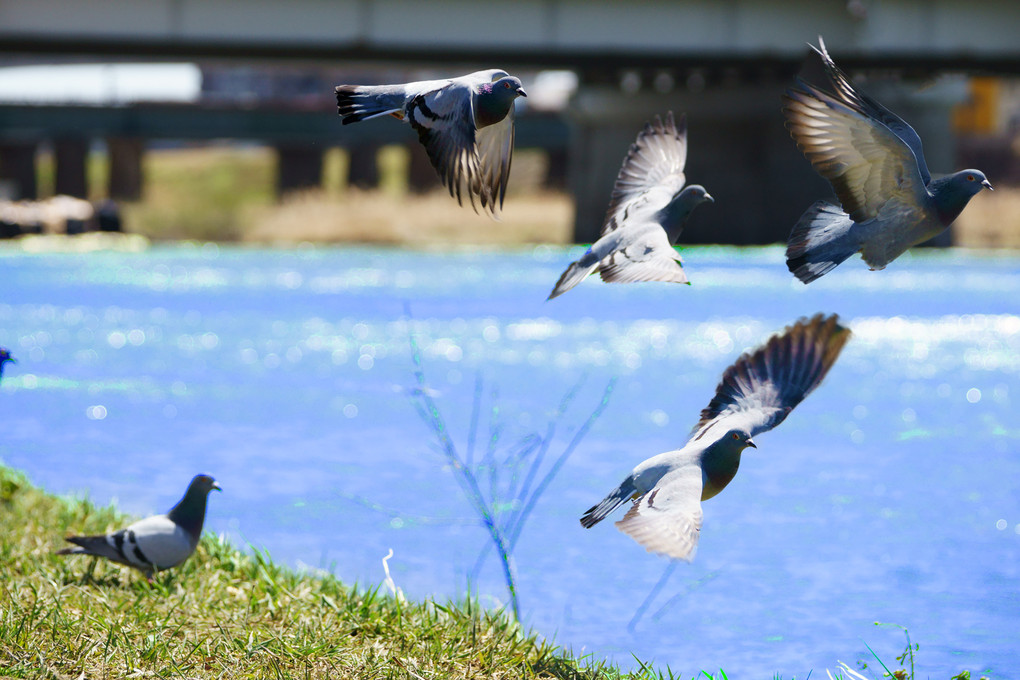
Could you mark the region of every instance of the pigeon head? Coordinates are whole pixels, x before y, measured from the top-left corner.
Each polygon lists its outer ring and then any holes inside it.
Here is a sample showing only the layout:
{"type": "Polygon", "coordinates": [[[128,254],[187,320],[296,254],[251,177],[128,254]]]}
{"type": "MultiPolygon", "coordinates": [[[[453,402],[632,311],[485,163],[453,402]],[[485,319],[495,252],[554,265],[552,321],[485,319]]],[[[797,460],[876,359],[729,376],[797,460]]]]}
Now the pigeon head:
{"type": "Polygon", "coordinates": [[[187,532],[193,545],[197,545],[204,522],[208,495],[213,489],[222,490],[213,477],[200,473],[193,478],[184,496],[167,514],[168,518],[187,532]]]}
{"type": "Polygon", "coordinates": [[[714,198],[700,185],[690,185],[683,188],[657,215],[657,220],[666,231],[671,244],[675,245],[690,214],[698,206],[705,202],[714,202],[714,198]]]}
{"type": "Polygon", "coordinates": [[[690,210],[704,202],[714,202],[714,199],[703,186],[694,184],[685,187],[677,196],[675,200],[681,201],[690,206],[690,210]]]}
{"type": "Polygon", "coordinates": [[[741,428],[735,428],[728,431],[724,436],[721,441],[726,443],[728,446],[737,448],[741,451],[748,447],[753,448],[757,448],[749,432],[741,428]]]}
{"type": "Polygon", "coordinates": [[[929,188],[933,196],[937,212],[943,224],[948,225],[961,213],[972,197],[985,188],[992,190],[991,184],[980,170],[972,169],[966,169],[932,181],[929,188]]]}
{"type": "Polygon", "coordinates": [[[528,97],[519,78],[514,76],[506,75],[495,80],[491,83],[484,83],[479,87],[475,115],[477,129],[485,127],[503,120],[510,110],[516,97],[528,97]]]}

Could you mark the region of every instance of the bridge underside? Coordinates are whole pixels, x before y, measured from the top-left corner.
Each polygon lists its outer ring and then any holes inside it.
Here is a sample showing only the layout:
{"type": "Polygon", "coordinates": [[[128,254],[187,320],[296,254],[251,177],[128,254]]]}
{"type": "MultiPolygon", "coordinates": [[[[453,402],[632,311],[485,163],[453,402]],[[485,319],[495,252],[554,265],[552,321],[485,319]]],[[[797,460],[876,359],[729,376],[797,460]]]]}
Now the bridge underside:
{"type": "Polygon", "coordinates": [[[236,58],[246,60],[420,64],[493,64],[506,68],[572,68],[588,79],[615,78],[619,69],[700,68],[721,69],[752,65],[781,70],[796,68],[806,44],[823,34],[836,57],[848,67],[886,67],[926,69],[992,69],[1015,73],[1020,57],[1015,27],[1020,26],[1020,4],[1012,0],[884,0],[875,3],[862,0],[688,0],[682,3],[669,0],[509,0],[480,3],[463,0],[285,0],[75,0],[5,0],[0,6],[0,53],[174,59],[236,58]]]}

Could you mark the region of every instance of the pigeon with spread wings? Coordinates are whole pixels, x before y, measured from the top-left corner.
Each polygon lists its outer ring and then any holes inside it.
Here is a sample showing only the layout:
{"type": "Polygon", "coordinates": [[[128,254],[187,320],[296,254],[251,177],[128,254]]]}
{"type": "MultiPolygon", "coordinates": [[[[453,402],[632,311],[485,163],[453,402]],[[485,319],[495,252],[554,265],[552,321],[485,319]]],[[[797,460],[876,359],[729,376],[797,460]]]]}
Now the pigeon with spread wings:
{"type": "Polygon", "coordinates": [[[789,270],[804,283],[811,283],[858,251],[872,270],[881,270],[908,249],[944,231],[959,215],[974,195],[991,185],[982,172],[971,168],[933,180],[925,161],[919,136],[906,122],[867,95],[857,90],[846,74],[835,65],[820,37],[817,53],[836,93],[829,93],[802,81],[785,92],[783,111],[792,137],[818,173],[830,181],[842,207],[820,200],[811,206],[795,225],[788,240],[787,263],[789,270]]]}
{"type": "Polygon", "coordinates": [[[628,500],[633,504],[616,526],[651,552],[689,561],[694,557],[702,523],[701,502],[718,494],[735,476],[745,447],[757,448],[752,437],[776,427],[820,383],[836,360],[851,333],[838,323],[838,317],[818,314],[809,320],[802,319],[752,352],[744,354],[726,370],[711,402],[704,410],[687,443],[683,448],[657,455],[640,463],[620,485],[584,514],[580,521],[586,529],[595,525],[628,500]]]}
{"type": "Polygon", "coordinates": [[[335,88],[339,114],[344,125],[389,114],[408,122],[417,133],[444,185],[462,204],[462,195],[466,193],[477,212],[476,199],[494,218],[502,206],[510,170],[514,139],[515,99],[527,96],[520,80],[499,69],[489,69],[450,79],[375,86],[340,85],[335,88]]]}
{"type": "Polygon", "coordinates": [[[566,292],[597,270],[604,281],[621,283],[645,281],[688,283],[680,258],[674,248],[691,212],[701,203],[714,200],[700,184],[687,186],[684,171],[687,153],[687,129],[685,116],[681,116],[677,126],[670,111],[664,123],[657,115],[654,124],[648,122],[630,148],[618,175],[600,237],[579,260],[574,262],[564,271],[547,299],[552,299],[566,292]]]}

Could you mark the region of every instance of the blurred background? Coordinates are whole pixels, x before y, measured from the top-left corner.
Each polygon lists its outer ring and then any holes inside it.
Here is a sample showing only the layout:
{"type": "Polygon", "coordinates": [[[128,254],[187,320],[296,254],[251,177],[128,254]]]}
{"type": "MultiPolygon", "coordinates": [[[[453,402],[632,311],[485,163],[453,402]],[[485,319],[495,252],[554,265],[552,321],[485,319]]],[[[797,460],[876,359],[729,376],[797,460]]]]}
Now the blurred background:
{"type": "Polygon", "coordinates": [[[748,0],[731,3],[646,1],[597,3],[553,0],[478,3],[347,0],[238,3],[228,0],[6,0],[0,7],[0,236],[118,229],[156,239],[274,242],[462,243],[589,242],[595,239],[622,156],[645,121],[668,110],[687,113],[689,124],[688,180],[706,185],[718,203],[695,213],[683,238],[684,243],[764,244],[782,242],[804,208],[832,192],[798,152],[783,125],[779,97],[799,73],[822,83],[807,44],[822,35],[839,66],[865,81],[862,87],[917,128],[934,174],[975,166],[987,174],[997,191],[980,195],[937,245],[1020,246],[1020,44],[1014,38],[1020,10],[1013,0],[975,2],[748,0]],[[410,127],[388,119],[341,127],[332,87],[340,83],[386,83],[458,75],[492,66],[520,75],[531,96],[520,101],[514,166],[502,225],[492,224],[441,195],[437,178],[410,127]]]}

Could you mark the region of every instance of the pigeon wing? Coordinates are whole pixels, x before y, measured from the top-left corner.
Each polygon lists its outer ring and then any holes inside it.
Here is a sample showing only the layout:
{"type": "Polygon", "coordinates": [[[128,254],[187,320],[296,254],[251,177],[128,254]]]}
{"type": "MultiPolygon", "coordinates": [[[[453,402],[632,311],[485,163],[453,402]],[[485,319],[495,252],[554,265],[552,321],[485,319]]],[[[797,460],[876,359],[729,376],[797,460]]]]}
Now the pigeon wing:
{"type": "Polygon", "coordinates": [[[502,207],[510,172],[515,133],[515,107],[511,106],[507,114],[501,121],[483,128],[477,132],[477,147],[479,176],[477,189],[472,192],[478,194],[482,207],[488,209],[494,217],[502,207]]]}
{"type": "Polygon", "coordinates": [[[685,184],[684,171],[687,153],[687,134],[686,117],[681,115],[679,125],[675,124],[672,112],[668,112],[664,123],[657,115],[653,123],[647,123],[630,148],[617,177],[601,234],[605,234],[626,225],[627,219],[635,214],[653,214],[662,209],[685,184]]]}
{"type": "Polygon", "coordinates": [[[700,465],[684,465],[664,475],[649,492],[636,499],[624,518],[616,523],[617,528],[630,536],[650,552],[688,561],[693,560],[696,550],[702,523],[701,497],[703,480],[700,465]]]}
{"type": "Polygon", "coordinates": [[[824,42],[819,36],[819,47],[810,46],[820,55],[824,68],[839,96],[844,102],[883,124],[904,142],[914,154],[922,181],[926,186],[931,182],[931,176],[925,161],[921,139],[913,128],[897,115],[866,94],[857,90],[850,79],[835,63],[825,48],[824,42]]]}
{"type": "MultiPolygon", "coordinates": [[[[409,124],[418,132],[419,138],[442,182],[453,196],[462,204],[462,194],[467,193],[474,207],[474,195],[479,195],[483,188],[479,156],[476,146],[476,136],[470,86],[456,79],[445,87],[415,96],[407,107],[409,124]]],[[[487,199],[491,203],[491,195],[487,199]]]]}
{"type": "Polygon", "coordinates": [[[837,98],[799,80],[798,86],[788,89],[784,96],[784,112],[790,134],[817,172],[830,182],[844,210],[858,223],[877,216],[887,202],[893,200],[915,207],[919,213],[928,193],[914,153],[905,141],[879,120],[860,107],[837,98]]]}
{"type": "Polygon", "coordinates": [[[638,238],[613,251],[602,260],[599,267],[600,276],[606,283],[625,283],[654,281],[684,283],[688,281],[676,251],[669,242],[667,233],[657,224],[652,223],[644,230],[638,238]]]}
{"type": "Polygon", "coordinates": [[[839,355],[852,332],[839,324],[837,315],[825,316],[819,314],[809,319],[802,319],[771,338],[760,348],[744,354],[725,371],[710,404],[704,409],[691,437],[699,439],[721,420],[728,420],[727,430],[737,417],[752,436],[771,429],[783,421],[787,416],[823,379],[839,355]]]}

